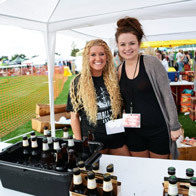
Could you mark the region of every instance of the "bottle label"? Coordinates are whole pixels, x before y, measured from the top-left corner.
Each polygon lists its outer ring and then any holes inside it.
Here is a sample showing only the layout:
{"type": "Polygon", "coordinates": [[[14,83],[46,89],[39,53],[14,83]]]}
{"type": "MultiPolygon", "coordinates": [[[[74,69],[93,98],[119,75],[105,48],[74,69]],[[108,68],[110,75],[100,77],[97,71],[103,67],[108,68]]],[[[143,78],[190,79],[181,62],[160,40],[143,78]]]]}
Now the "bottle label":
{"type": "Polygon", "coordinates": [[[196,196],[196,187],[192,186],[190,186],[188,194],[190,196],[196,196]]]}
{"type": "Polygon", "coordinates": [[[49,150],[49,147],[47,143],[43,143],[43,151],[45,151],[49,150]]]}
{"type": "Polygon", "coordinates": [[[63,132],[63,136],[64,138],[68,138],[69,135],[68,132],[63,132]]]}
{"type": "Polygon", "coordinates": [[[44,136],[46,136],[48,131],[48,129],[44,129],[44,136]]]}
{"type": "Polygon", "coordinates": [[[73,175],[73,182],[75,185],[79,185],[82,184],[82,179],[81,175],[73,175]]]}
{"type": "Polygon", "coordinates": [[[113,189],[113,187],[111,181],[108,182],[104,181],[103,186],[103,190],[107,192],[114,190],[113,189]]]}
{"type": "Polygon", "coordinates": [[[32,148],[37,148],[38,146],[37,141],[32,141],[32,148]]]}
{"type": "Polygon", "coordinates": [[[74,145],[74,140],[73,139],[69,139],[68,141],[68,145],[69,147],[73,147],[74,145]]]}
{"type": "Polygon", "coordinates": [[[48,144],[50,144],[54,141],[52,141],[52,137],[47,137],[48,144]]]}
{"type": "Polygon", "coordinates": [[[177,184],[170,184],[169,182],[168,190],[168,194],[171,195],[177,195],[178,193],[178,189],[177,184]]]}
{"type": "Polygon", "coordinates": [[[94,179],[88,179],[87,186],[88,189],[95,189],[96,187],[96,180],[94,179]]]}
{"type": "Polygon", "coordinates": [[[54,142],[54,148],[53,146],[54,150],[61,148],[60,147],[59,142],[54,142]]]}
{"type": "Polygon", "coordinates": [[[23,147],[25,147],[29,146],[29,144],[28,140],[23,140],[23,147]]]}

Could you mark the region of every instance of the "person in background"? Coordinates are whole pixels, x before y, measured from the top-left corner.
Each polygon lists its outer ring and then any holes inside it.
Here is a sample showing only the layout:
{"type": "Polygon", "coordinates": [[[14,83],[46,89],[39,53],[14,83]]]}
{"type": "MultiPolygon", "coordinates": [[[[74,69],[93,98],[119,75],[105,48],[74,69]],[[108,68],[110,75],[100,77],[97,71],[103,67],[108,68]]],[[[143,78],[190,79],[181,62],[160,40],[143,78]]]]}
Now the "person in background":
{"type": "Polygon", "coordinates": [[[158,58],[165,68],[166,71],[168,71],[168,66],[169,68],[168,61],[166,59],[164,52],[163,54],[162,51],[158,50],[156,50],[156,54],[157,58],[158,58]]]}
{"type": "Polygon", "coordinates": [[[169,52],[168,58],[169,56],[169,66],[172,67],[174,66],[174,54],[173,51],[169,52]]]}
{"type": "Polygon", "coordinates": [[[183,50],[179,50],[177,54],[176,55],[177,62],[178,66],[178,71],[182,72],[184,67],[183,58],[184,60],[183,50]]]}
{"type": "Polygon", "coordinates": [[[117,68],[118,67],[121,61],[120,60],[118,55],[118,51],[114,51],[114,58],[113,56],[114,66],[117,68]]]}
{"type": "MultiPolygon", "coordinates": [[[[119,19],[117,23],[117,30],[115,36],[120,56],[125,60],[119,67],[118,71],[120,87],[126,114],[134,114],[138,117],[140,113],[141,117],[137,122],[141,126],[138,128],[132,127],[126,128],[126,143],[132,156],[141,157],[161,158],[165,159],[169,158],[169,154],[171,153],[174,159],[178,157],[178,152],[176,144],[176,141],[182,133],[180,124],[178,120],[178,116],[176,108],[169,84],[168,76],[166,71],[161,62],[156,57],[149,55],[139,55],[141,40],[145,36],[140,23],[136,18],[127,17],[119,19]]],[[[124,119],[126,120],[131,120],[131,115],[124,119]]]]}
{"type": "Polygon", "coordinates": [[[121,99],[116,68],[114,67],[112,54],[108,46],[104,41],[100,39],[95,39],[97,40],[92,40],[87,43],[84,49],[83,56],[82,68],[81,73],[76,76],[73,80],[70,86],[70,91],[68,97],[67,107],[67,111],[71,111],[71,125],[75,138],[76,139],[81,140],[83,136],[87,136],[89,130],[93,130],[95,138],[95,141],[103,143],[104,146],[101,152],[105,154],[122,155],[129,155],[129,152],[125,144],[125,138],[124,133],[120,133],[108,135],[106,133],[105,123],[113,119],[117,119],[121,114],[121,99]]]}

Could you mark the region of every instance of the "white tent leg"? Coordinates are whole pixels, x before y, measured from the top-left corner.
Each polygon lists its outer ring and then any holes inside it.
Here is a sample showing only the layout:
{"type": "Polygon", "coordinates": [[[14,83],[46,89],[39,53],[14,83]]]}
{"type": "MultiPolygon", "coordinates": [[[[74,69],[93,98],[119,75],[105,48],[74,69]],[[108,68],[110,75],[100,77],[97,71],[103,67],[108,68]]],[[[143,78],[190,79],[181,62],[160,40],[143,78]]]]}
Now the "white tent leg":
{"type": "Polygon", "coordinates": [[[46,51],[48,63],[48,76],[49,92],[50,110],[50,119],[51,129],[52,137],[55,137],[55,124],[54,107],[54,93],[53,82],[54,66],[55,48],[56,36],[56,32],[44,32],[45,41],[46,51]]]}

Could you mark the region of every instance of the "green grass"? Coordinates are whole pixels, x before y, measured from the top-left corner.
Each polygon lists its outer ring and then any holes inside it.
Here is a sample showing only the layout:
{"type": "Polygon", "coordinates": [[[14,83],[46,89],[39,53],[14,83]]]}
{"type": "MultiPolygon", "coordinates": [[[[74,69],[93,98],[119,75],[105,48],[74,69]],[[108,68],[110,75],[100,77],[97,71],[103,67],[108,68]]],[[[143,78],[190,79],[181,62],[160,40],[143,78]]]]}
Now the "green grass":
{"type": "MultiPolygon", "coordinates": [[[[27,133],[31,131],[32,131],[32,127],[31,120],[29,121],[23,125],[19,127],[10,133],[0,139],[3,141],[4,141],[17,136],[27,133]]],[[[67,81],[65,83],[62,91],[59,96],[58,96],[54,102],[56,104],[63,104],[67,103],[67,97],[69,89],[70,83],[74,76],[70,77],[69,77],[67,81]]],[[[57,132],[56,130],[56,137],[62,137],[63,135],[63,134],[62,130],[58,130],[57,132]]],[[[10,141],[8,142],[11,143],[15,143],[22,140],[20,139],[22,138],[17,138],[10,141]]],[[[36,131],[36,134],[37,136],[44,135],[36,131]]],[[[69,132],[71,132],[71,128],[69,128],[69,132]]]]}

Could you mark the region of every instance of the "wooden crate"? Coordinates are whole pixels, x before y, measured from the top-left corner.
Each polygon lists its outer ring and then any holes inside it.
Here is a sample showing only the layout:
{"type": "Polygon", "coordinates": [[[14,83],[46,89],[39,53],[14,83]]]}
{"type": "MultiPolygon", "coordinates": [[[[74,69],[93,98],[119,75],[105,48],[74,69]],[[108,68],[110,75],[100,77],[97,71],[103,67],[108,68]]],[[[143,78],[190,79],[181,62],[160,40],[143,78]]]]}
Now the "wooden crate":
{"type": "MultiPolygon", "coordinates": [[[[44,126],[48,126],[49,130],[50,128],[50,115],[46,115],[48,116],[40,116],[42,117],[32,119],[32,129],[37,131],[43,133],[44,127],[44,126]]],[[[59,113],[55,114],[55,121],[59,121],[59,120],[63,115],[66,119],[70,119],[70,113],[68,112],[62,112],[64,113],[59,113]]],[[[70,126],[70,124],[64,125],[66,124],[55,124],[55,128],[62,128],[66,126],[70,126]]]]}
{"type": "MultiPolygon", "coordinates": [[[[121,191],[121,182],[119,182],[118,183],[117,178],[116,176],[112,176],[113,193],[114,196],[119,196],[121,191]]],[[[101,183],[97,183],[97,188],[100,195],[102,195],[103,189],[103,174],[99,173],[95,173],[95,178],[99,180],[96,180],[101,183]]],[[[85,187],[86,185],[87,187],[87,171],[81,171],[82,180],[85,187]]],[[[73,192],[73,180],[70,187],[70,192],[69,190],[70,196],[83,196],[87,194],[80,194],[73,192]]]]}
{"type": "MultiPolygon", "coordinates": [[[[188,196],[188,195],[189,179],[180,178],[176,178],[178,179],[177,186],[178,184],[178,194],[183,194],[183,196],[188,196]]],[[[164,189],[163,192],[163,196],[165,196],[165,193],[168,193],[168,184],[169,186],[168,177],[167,179],[165,176],[163,185],[164,189]]]]}
{"type": "Polygon", "coordinates": [[[196,161],[196,146],[192,146],[190,147],[182,147],[178,148],[178,149],[180,153],[180,157],[179,155],[178,160],[191,160],[196,161]]]}
{"type": "MultiPolygon", "coordinates": [[[[50,115],[50,105],[46,104],[36,104],[36,118],[43,116],[50,115]]],[[[54,111],[55,115],[57,113],[61,113],[66,111],[66,104],[55,104],[54,107],[54,111]]]]}

